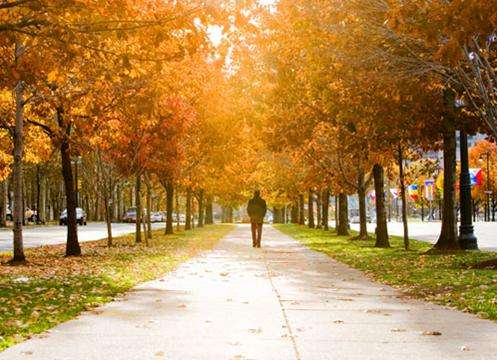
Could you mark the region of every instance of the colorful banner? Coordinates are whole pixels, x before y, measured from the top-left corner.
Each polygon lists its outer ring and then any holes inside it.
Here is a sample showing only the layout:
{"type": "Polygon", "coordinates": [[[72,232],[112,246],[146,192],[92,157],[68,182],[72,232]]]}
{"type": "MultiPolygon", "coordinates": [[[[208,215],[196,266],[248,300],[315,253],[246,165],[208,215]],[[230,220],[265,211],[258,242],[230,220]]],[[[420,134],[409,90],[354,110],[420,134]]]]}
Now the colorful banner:
{"type": "Polygon", "coordinates": [[[374,203],[376,202],[376,197],[375,190],[373,190],[369,192],[368,196],[373,204],[374,203]]]}
{"type": "Polygon", "coordinates": [[[471,186],[478,186],[482,185],[483,181],[483,173],[481,168],[471,168],[470,170],[469,168],[471,182],[471,186]]]}
{"type": "Polygon", "coordinates": [[[435,181],[431,179],[430,180],[426,180],[424,183],[424,195],[425,199],[429,201],[433,201],[435,197],[435,181]]]}
{"type": "Polygon", "coordinates": [[[409,185],[407,189],[408,194],[411,199],[416,202],[419,200],[418,185],[416,184],[411,184],[413,185],[409,185]]]}
{"type": "Polygon", "coordinates": [[[400,190],[396,188],[391,188],[390,191],[391,194],[394,199],[397,199],[400,195],[400,190]]]}

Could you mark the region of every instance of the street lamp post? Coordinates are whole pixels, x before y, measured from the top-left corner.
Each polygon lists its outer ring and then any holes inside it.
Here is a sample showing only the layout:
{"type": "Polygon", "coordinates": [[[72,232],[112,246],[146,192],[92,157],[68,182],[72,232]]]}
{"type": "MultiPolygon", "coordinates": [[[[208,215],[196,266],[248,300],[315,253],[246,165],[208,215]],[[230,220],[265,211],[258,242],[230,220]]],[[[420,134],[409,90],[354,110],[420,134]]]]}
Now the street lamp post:
{"type": "Polygon", "coordinates": [[[461,163],[460,184],[460,215],[461,221],[459,229],[459,242],[462,249],[469,250],[477,250],[478,248],[476,236],[474,234],[474,229],[472,219],[471,187],[471,183],[469,169],[468,140],[466,131],[463,127],[460,132],[460,159],[461,163]]]}

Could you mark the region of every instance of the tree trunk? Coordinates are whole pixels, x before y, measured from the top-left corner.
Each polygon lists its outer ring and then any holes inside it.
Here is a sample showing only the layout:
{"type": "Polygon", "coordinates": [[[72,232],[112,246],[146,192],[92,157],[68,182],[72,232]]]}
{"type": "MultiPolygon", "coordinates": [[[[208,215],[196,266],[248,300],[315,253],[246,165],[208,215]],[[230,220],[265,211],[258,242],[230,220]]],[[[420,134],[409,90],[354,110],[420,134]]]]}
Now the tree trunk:
{"type": "Polygon", "coordinates": [[[186,201],[185,220],[185,230],[191,230],[192,226],[191,223],[191,219],[192,211],[191,213],[192,197],[192,193],[191,188],[187,188],[186,197],[186,201]]]}
{"type": "Polygon", "coordinates": [[[40,220],[41,199],[41,183],[40,164],[37,164],[36,167],[36,210],[35,221],[37,224],[41,223],[40,220]]]}
{"type": "Polygon", "coordinates": [[[316,227],[317,229],[321,229],[322,227],[322,212],[321,208],[322,204],[322,192],[320,191],[319,190],[316,194],[316,227]]]}
{"type": "Polygon", "coordinates": [[[146,222],[147,228],[146,237],[147,241],[146,242],[149,246],[149,242],[152,238],[152,227],[151,223],[152,201],[152,187],[148,173],[145,177],[147,191],[146,198],[146,203],[147,211],[146,222]]]}
{"type": "Polygon", "coordinates": [[[108,247],[112,247],[113,243],[112,228],[112,223],[110,207],[113,205],[110,203],[110,199],[108,194],[105,190],[106,193],[104,201],[105,203],[105,218],[107,230],[107,245],[108,247]]]}
{"type": "Polygon", "coordinates": [[[198,227],[203,227],[204,225],[204,191],[202,190],[200,190],[198,196],[198,227]]]}
{"type": "Polygon", "coordinates": [[[177,188],[177,190],[175,193],[175,206],[176,220],[176,231],[180,231],[180,208],[179,195],[179,191],[177,188]]]}
{"type": "Polygon", "coordinates": [[[135,190],[135,201],[136,211],[135,234],[135,243],[138,243],[137,244],[142,242],[141,233],[142,210],[141,199],[141,173],[138,172],[136,175],[135,190]]]}
{"type": "Polygon", "coordinates": [[[117,221],[120,222],[122,221],[123,211],[124,213],[123,206],[122,189],[122,185],[119,183],[118,183],[116,191],[117,205],[117,221]]]}
{"type": "Polygon", "coordinates": [[[291,207],[291,213],[290,215],[292,224],[298,224],[299,222],[299,210],[298,201],[294,201],[291,207]]]}
{"type": "Polygon", "coordinates": [[[368,240],[367,225],[366,202],[366,191],[365,176],[363,171],[359,169],[358,178],[358,194],[360,226],[360,230],[357,239],[364,240],[368,240]]]}
{"type": "Polygon", "coordinates": [[[324,192],[323,190],[322,203],[322,217],[323,229],[326,231],[330,230],[329,229],[329,204],[330,192],[329,190],[325,190],[324,192]]]}
{"type": "Polygon", "coordinates": [[[315,228],[314,215],[314,206],[313,191],[310,189],[309,188],[308,195],[308,227],[311,228],[315,228]]]}
{"type": "Polygon", "coordinates": [[[47,177],[45,176],[42,181],[41,184],[41,193],[40,208],[38,213],[39,221],[44,225],[47,221],[47,213],[46,209],[47,205],[47,177]]]}
{"type": "Polygon", "coordinates": [[[335,227],[335,229],[338,229],[339,225],[340,219],[338,215],[339,211],[339,196],[335,195],[334,196],[334,200],[335,204],[334,209],[335,227]]]}
{"type": "Polygon", "coordinates": [[[227,223],[227,210],[226,206],[222,206],[221,222],[223,223],[227,223]]]}
{"type": "Polygon", "coordinates": [[[304,202],[304,195],[300,194],[299,197],[299,224],[301,225],[305,225],[305,221],[304,202]]]}
{"type": "Polygon", "coordinates": [[[385,190],[386,196],[386,203],[387,219],[387,223],[391,222],[391,199],[390,186],[390,182],[388,173],[387,172],[386,183],[386,192],[385,190]]]}
{"type": "MultiPolygon", "coordinates": [[[[14,194],[14,205],[12,211],[14,227],[13,228],[13,257],[12,262],[24,262],[25,258],[23,244],[23,237],[22,233],[24,208],[23,205],[23,171],[22,167],[24,144],[23,145],[24,133],[23,127],[24,123],[24,83],[19,81],[15,89],[16,107],[14,135],[13,164],[13,174],[12,174],[14,194]]],[[[16,54],[18,50],[16,45],[16,54]]]]}
{"type": "Polygon", "coordinates": [[[376,201],[376,218],[377,222],[376,231],[376,240],[375,247],[384,248],[390,247],[388,235],[387,222],[387,218],[385,204],[384,177],[384,171],[382,166],[376,163],[373,168],[374,183],[375,187],[376,201]]]}
{"type": "Polygon", "coordinates": [[[166,225],[165,234],[169,235],[174,233],[173,228],[173,220],[174,198],[174,186],[172,182],[168,180],[165,184],[166,196],[166,225]]]}
{"type": "Polygon", "coordinates": [[[455,122],[453,110],[454,98],[453,94],[447,91],[444,95],[447,111],[444,117],[443,152],[444,158],[443,208],[441,233],[434,248],[441,250],[454,250],[459,248],[457,233],[457,219],[456,196],[455,186],[456,180],[456,149],[455,122]]]}
{"type": "Polygon", "coordinates": [[[149,244],[147,233],[147,219],[146,221],[148,211],[146,212],[145,213],[145,208],[143,208],[142,219],[140,224],[141,224],[145,240],[145,245],[148,246],[149,244]]]}
{"type": "Polygon", "coordinates": [[[100,213],[100,206],[99,208],[100,203],[99,203],[98,199],[94,199],[94,213],[92,215],[93,220],[98,221],[99,211],[100,213]]]}
{"type": "Polygon", "coordinates": [[[213,202],[212,197],[208,196],[205,208],[205,224],[212,224],[214,223],[213,216],[213,202]]]}
{"type": "Polygon", "coordinates": [[[62,172],[64,181],[66,197],[67,219],[67,233],[66,256],[81,256],[81,251],[78,240],[76,210],[76,195],[74,189],[74,183],[72,173],[70,147],[68,141],[68,134],[63,139],[60,147],[62,163],[62,172]]]}
{"type": "Polygon", "coordinates": [[[346,194],[340,192],[339,197],[339,205],[338,217],[339,219],[337,229],[337,235],[342,236],[347,236],[349,235],[348,226],[348,199],[346,194]]]}
{"type": "Polygon", "coordinates": [[[278,224],[281,223],[280,214],[279,209],[277,207],[273,207],[273,222],[274,224],[278,224]]]}
{"type": "Polygon", "coordinates": [[[196,212],[195,197],[193,192],[192,190],[191,205],[191,225],[192,229],[194,229],[196,225],[195,224],[195,210],[196,212]]]}
{"type": "Polygon", "coordinates": [[[8,187],[7,178],[2,182],[0,184],[0,227],[6,227],[7,225],[6,220],[7,222],[6,214],[7,216],[7,207],[8,197],[7,199],[8,187]]]}
{"type": "Polygon", "coordinates": [[[407,211],[407,202],[405,184],[404,170],[403,159],[403,152],[401,144],[399,142],[398,155],[399,178],[400,184],[400,193],[402,205],[402,214],[403,230],[403,234],[404,246],[405,250],[408,250],[410,245],[409,242],[408,226],[407,211]]]}

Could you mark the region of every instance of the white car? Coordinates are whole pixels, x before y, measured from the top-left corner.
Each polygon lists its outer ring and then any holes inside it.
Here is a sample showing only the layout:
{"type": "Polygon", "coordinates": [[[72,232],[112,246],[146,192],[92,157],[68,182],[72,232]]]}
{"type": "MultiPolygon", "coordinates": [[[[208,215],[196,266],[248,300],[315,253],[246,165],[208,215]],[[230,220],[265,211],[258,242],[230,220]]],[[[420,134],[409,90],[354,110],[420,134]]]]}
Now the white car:
{"type": "Polygon", "coordinates": [[[151,212],[150,217],[150,221],[153,222],[163,222],[164,220],[164,219],[163,215],[159,212],[151,212]]]}
{"type": "MultiPolygon", "coordinates": [[[[180,213],[179,215],[177,213],[173,212],[172,215],[173,222],[176,222],[178,220],[178,216],[179,218],[179,222],[184,223],[186,221],[186,217],[185,214],[180,213]]],[[[166,212],[164,212],[164,219],[166,219],[166,212]]]]}
{"type": "MultiPolygon", "coordinates": [[[[77,224],[82,225],[87,225],[86,219],[86,215],[85,211],[81,208],[76,208],[76,220],[77,224]]],[[[67,225],[67,209],[65,209],[61,214],[60,216],[59,225],[67,225]]]]}

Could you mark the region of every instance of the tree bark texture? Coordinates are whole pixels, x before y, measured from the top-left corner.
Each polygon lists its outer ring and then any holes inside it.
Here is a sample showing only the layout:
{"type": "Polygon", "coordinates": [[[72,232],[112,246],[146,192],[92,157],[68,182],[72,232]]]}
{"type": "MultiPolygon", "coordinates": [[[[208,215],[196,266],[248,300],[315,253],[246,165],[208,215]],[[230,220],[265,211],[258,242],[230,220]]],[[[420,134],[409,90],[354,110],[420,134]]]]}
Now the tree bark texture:
{"type": "Polygon", "coordinates": [[[382,166],[376,163],[373,167],[373,172],[375,189],[376,201],[376,240],[375,247],[386,248],[390,247],[387,226],[387,217],[385,203],[384,175],[384,170],[382,166]]]}
{"type": "Polygon", "coordinates": [[[347,236],[349,235],[348,226],[349,221],[348,216],[348,198],[346,194],[344,193],[340,193],[339,195],[338,208],[339,206],[338,213],[338,217],[339,219],[337,229],[337,235],[342,236],[347,236]]]}

